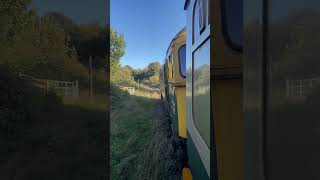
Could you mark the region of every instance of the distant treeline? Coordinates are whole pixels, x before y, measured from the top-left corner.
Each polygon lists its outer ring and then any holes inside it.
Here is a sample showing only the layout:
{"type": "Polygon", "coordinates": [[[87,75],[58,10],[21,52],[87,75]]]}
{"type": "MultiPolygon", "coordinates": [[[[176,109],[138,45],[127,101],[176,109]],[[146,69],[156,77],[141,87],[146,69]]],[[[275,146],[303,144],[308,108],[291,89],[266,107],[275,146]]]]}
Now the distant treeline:
{"type": "Polygon", "coordinates": [[[0,64],[8,66],[12,72],[22,72],[42,78],[61,79],[78,79],[87,82],[89,61],[91,55],[93,68],[102,72],[107,70],[107,57],[109,53],[107,47],[109,40],[108,26],[102,27],[97,24],[76,24],[71,19],[60,13],[56,12],[52,12],[39,16],[35,10],[28,8],[32,0],[4,0],[0,2],[0,25],[1,29],[0,34],[0,64]]]}
{"type": "Polygon", "coordinates": [[[153,62],[143,69],[135,69],[128,65],[121,67],[119,69],[112,79],[115,82],[130,80],[138,81],[142,82],[143,81],[148,81],[157,82],[159,81],[159,77],[160,63],[158,62],[153,62]]]}

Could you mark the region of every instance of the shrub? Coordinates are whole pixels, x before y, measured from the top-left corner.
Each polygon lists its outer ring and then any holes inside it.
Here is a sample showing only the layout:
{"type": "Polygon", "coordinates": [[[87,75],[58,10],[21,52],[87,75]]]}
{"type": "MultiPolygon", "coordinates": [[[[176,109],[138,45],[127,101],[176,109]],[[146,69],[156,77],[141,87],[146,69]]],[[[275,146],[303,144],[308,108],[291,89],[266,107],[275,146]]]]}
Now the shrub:
{"type": "Polygon", "coordinates": [[[128,98],[129,94],[127,91],[124,91],[119,88],[119,87],[112,83],[110,85],[110,93],[111,91],[110,95],[111,109],[118,108],[122,106],[125,99],[128,98]]]}

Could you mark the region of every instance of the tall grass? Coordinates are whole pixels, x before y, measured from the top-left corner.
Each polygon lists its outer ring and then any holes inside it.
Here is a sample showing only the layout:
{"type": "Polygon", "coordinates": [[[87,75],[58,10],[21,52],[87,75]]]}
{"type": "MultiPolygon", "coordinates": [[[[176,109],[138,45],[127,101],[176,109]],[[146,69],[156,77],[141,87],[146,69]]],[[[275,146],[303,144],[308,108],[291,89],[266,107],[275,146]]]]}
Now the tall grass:
{"type": "Polygon", "coordinates": [[[121,109],[115,109],[111,111],[111,122],[110,126],[111,134],[110,140],[111,138],[111,162],[111,180],[131,179],[137,169],[139,169],[139,159],[143,157],[141,153],[146,148],[148,143],[151,138],[152,128],[152,121],[157,100],[151,98],[146,94],[141,94],[138,96],[128,96],[125,101],[125,103],[121,109]]]}
{"type": "Polygon", "coordinates": [[[96,179],[107,178],[105,166],[106,160],[106,127],[107,127],[105,94],[94,94],[94,97],[89,97],[87,91],[81,92],[78,99],[64,99],[53,94],[47,94],[39,89],[19,79],[16,74],[12,74],[6,67],[0,71],[1,78],[0,83],[0,123],[0,170],[1,178],[6,179],[15,179],[19,180],[26,179],[53,179],[58,174],[60,180],[78,179],[77,180],[96,179]]]}

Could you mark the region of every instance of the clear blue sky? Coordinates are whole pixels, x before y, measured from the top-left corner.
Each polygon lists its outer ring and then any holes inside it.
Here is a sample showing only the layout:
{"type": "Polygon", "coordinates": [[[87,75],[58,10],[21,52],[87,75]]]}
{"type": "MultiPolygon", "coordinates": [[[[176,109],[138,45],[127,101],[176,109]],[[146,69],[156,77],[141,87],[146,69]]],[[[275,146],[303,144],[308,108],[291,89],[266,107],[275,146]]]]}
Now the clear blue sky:
{"type": "Polygon", "coordinates": [[[150,62],[157,61],[162,62],[165,56],[166,51],[172,38],[185,26],[186,21],[185,12],[183,8],[185,0],[111,0],[110,3],[111,9],[110,14],[111,25],[117,32],[125,34],[124,35],[127,46],[125,55],[121,60],[121,65],[129,65],[135,68],[145,68],[150,62]]]}

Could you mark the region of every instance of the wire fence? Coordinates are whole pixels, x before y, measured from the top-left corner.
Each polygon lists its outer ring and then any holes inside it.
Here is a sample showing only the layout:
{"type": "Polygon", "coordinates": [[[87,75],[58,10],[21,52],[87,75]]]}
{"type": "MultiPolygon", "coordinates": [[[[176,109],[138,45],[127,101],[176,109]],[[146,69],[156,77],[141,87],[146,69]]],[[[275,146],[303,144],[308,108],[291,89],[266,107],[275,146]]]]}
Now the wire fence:
{"type": "Polygon", "coordinates": [[[22,79],[30,81],[34,85],[40,88],[45,90],[46,92],[53,91],[58,95],[63,96],[67,96],[78,97],[79,95],[79,85],[78,80],[74,81],[62,81],[46,79],[39,79],[25,74],[19,73],[19,77],[22,79]]]}
{"type": "Polygon", "coordinates": [[[121,86],[118,85],[119,88],[125,91],[129,92],[129,94],[135,94],[135,87],[131,87],[121,86]]]}

